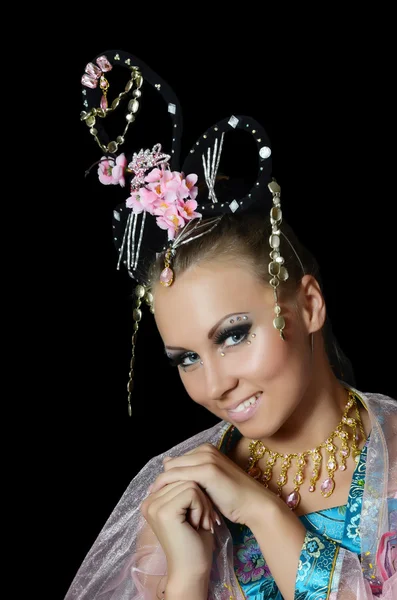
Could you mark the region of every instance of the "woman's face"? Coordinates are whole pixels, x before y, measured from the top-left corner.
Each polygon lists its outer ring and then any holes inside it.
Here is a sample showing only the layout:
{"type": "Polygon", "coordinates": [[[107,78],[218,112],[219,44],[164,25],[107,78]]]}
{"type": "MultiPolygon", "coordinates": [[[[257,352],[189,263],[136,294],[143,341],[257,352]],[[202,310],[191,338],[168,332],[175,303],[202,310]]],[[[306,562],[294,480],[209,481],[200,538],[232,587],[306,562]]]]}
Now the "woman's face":
{"type": "Polygon", "coordinates": [[[273,290],[255,277],[248,268],[231,262],[213,261],[196,266],[179,275],[171,287],[156,286],[154,297],[155,319],[169,358],[178,368],[183,384],[191,398],[221,419],[235,424],[245,437],[256,439],[269,437],[278,431],[297,408],[307,388],[311,369],[311,353],[308,329],[303,311],[289,303],[280,303],[286,322],[284,342],[272,324],[275,316],[273,290]],[[242,401],[250,401],[249,407],[233,412],[242,401]]]}

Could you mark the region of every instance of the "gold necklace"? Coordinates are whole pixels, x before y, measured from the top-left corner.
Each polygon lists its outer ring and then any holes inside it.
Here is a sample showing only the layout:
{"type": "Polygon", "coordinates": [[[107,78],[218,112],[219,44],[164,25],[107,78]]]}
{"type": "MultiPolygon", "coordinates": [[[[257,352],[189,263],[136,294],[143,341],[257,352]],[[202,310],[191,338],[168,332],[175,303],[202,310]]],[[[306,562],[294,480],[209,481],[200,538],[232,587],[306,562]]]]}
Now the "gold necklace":
{"type": "Polygon", "coordinates": [[[358,428],[364,440],[365,435],[355,395],[349,390],[347,403],[340,422],[336,428],[325,441],[315,448],[302,453],[281,454],[270,450],[259,440],[252,440],[249,446],[250,454],[246,471],[251,476],[267,487],[272,477],[272,470],[278,459],[283,459],[281,471],[277,483],[277,494],[282,498],[282,489],[288,481],[288,471],[291,466],[292,459],[296,459],[296,473],[293,480],[295,487],[285,500],[291,510],[296,509],[300,502],[300,487],[305,480],[304,470],[308,456],[311,456],[314,463],[309,491],[314,492],[319,478],[322,460],[321,449],[325,449],[328,453],[328,459],[326,465],[328,476],[322,483],[320,490],[323,497],[327,498],[332,495],[335,487],[334,473],[338,467],[342,472],[347,468],[346,461],[351,452],[357,463],[359,459],[360,451],[356,445],[359,439],[358,428]],[[332,441],[337,437],[342,441],[338,460],[336,454],[338,449],[332,441]],[[261,469],[256,463],[268,453],[265,469],[261,469]],[[352,408],[355,412],[356,418],[348,416],[352,408]],[[352,430],[351,434],[343,428],[347,426],[352,430]],[[351,438],[351,450],[348,444],[351,438]]]}

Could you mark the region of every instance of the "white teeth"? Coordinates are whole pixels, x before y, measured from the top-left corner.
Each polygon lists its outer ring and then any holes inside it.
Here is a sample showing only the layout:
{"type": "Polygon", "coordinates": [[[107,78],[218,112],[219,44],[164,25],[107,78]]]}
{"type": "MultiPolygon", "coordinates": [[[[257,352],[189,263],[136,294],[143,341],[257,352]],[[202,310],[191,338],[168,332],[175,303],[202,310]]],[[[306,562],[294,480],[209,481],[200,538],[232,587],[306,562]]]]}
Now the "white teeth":
{"type": "Polygon", "coordinates": [[[241,412],[247,408],[255,403],[257,399],[260,395],[260,393],[259,393],[246,400],[241,403],[234,409],[229,412],[241,412]]]}

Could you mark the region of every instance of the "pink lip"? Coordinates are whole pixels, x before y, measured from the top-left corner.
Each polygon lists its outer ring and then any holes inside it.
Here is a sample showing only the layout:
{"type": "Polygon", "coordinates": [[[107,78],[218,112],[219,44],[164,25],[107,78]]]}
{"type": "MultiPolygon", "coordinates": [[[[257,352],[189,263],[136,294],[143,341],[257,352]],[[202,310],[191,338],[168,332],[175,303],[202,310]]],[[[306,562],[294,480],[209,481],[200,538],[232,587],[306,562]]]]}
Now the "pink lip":
{"type": "Polygon", "coordinates": [[[228,417],[229,417],[229,421],[234,422],[240,422],[238,423],[244,422],[251,418],[256,412],[261,402],[262,394],[261,394],[254,404],[244,410],[240,412],[234,412],[230,410],[227,411],[228,417]]]}

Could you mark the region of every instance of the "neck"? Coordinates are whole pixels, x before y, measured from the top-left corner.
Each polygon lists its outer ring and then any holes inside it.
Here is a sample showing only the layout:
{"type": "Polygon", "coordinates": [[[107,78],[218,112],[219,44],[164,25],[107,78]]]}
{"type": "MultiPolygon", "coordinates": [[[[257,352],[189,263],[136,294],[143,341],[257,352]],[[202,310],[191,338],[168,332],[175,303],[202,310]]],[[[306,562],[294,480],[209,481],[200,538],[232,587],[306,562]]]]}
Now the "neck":
{"type": "Polygon", "coordinates": [[[338,381],[329,365],[324,349],[322,346],[313,356],[312,378],[297,408],[279,430],[271,438],[261,439],[263,443],[273,451],[284,454],[304,452],[319,445],[326,440],[342,419],[342,415],[348,400],[348,394],[344,386],[338,381]]]}

